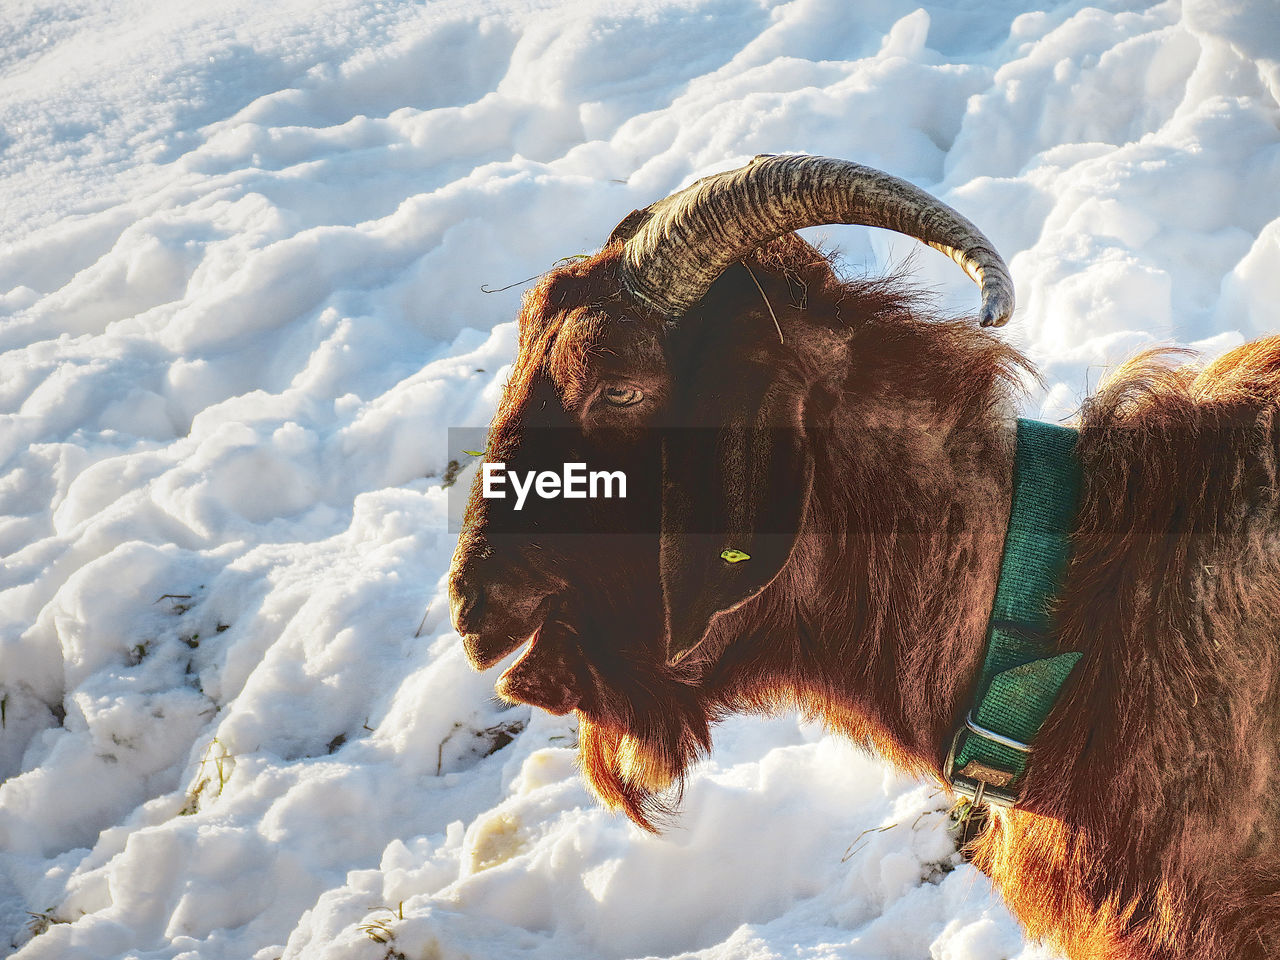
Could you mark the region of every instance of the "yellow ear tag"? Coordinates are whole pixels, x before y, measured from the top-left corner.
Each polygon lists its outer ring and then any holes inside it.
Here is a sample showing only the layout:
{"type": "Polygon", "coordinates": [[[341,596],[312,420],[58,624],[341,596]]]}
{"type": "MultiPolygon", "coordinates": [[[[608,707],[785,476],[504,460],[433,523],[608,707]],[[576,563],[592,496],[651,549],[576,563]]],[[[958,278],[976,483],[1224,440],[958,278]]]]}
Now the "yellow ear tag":
{"type": "Polygon", "coordinates": [[[476,457],[483,456],[483,452],[481,451],[464,450],[462,451],[465,455],[476,457]]]}
{"type": "Polygon", "coordinates": [[[730,563],[736,563],[750,559],[749,555],[741,551],[734,549],[725,549],[720,555],[723,560],[730,563]]]}

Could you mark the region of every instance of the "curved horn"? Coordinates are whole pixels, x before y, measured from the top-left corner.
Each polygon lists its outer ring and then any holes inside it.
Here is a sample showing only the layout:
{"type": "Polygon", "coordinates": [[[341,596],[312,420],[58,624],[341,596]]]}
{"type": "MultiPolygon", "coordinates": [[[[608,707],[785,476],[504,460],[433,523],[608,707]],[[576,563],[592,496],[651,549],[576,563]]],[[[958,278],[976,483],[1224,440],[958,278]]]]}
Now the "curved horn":
{"type": "Polygon", "coordinates": [[[624,286],[644,305],[668,317],[680,317],[701,298],[725,268],[765,242],[803,227],[837,223],[882,227],[916,238],[953,258],[982,289],[981,325],[1002,327],[1014,309],[1013,284],[1005,263],[982,232],[961,214],[913,184],[880,171],[845,160],[799,155],[763,155],[741,168],[705,178],[647,208],[647,219],[639,226],[626,242],[622,270],[624,286]]]}

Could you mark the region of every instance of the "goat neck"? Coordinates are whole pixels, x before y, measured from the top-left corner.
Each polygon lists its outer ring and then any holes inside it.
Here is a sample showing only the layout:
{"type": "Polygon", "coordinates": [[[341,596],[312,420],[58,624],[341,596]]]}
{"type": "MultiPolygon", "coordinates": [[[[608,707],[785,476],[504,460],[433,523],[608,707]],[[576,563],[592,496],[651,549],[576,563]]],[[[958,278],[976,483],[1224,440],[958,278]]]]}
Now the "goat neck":
{"type": "Polygon", "coordinates": [[[1014,444],[1012,371],[1023,363],[1016,353],[965,323],[918,321],[907,311],[873,313],[872,319],[852,325],[838,352],[815,323],[788,334],[793,363],[810,370],[814,386],[808,406],[814,464],[813,491],[790,563],[759,598],[715,620],[706,646],[723,652],[709,680],[729,708],[762,708],[790,701],[859,741],[869,742],[894,762],[917,772],[940,773],[948,742],[978,674],[1008,519],[1014,444]]]}

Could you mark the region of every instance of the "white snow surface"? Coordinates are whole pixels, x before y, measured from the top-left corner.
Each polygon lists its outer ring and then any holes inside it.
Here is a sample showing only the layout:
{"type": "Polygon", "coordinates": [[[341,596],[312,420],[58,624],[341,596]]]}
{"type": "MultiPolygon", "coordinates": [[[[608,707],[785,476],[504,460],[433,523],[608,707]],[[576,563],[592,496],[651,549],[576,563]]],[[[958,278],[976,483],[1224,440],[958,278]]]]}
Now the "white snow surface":
{"type": "MultiPolygon", "coordinates": [[[[496,701],[491,673],[472,672],[449,625],[443,578],[454,543],[447,524],[448,427],[486,424],[514,353],[519,284],[562,257],[596,249],[623,214],[759,152],[803,151],[852,158],[912,179],[977,220],[1010,261],[1021,302],[1006,335],[1042,366],[1023,413],[1068,417],[1104,371],[1147,343],[1188,342],[1210,355],[1275,329],[1280,272],[1280,11],[1272,0],[1067,1],[1022,0],[623,0],[619,2],[284,0],[7,0],[0,12],[0,880],[0,946],[23,960],[267,960],[729,958],[1039,958],[984,877],[960,861],[946,831],[947,798],[797,717],[735,718],[718,727],[715,752],[692,773],[677,826],[652,837],[595,804],[575,769],[575,723],[496,701]]],[[[851,227],[814,231],[842,249],[847,270],[878,273],[906,263],[947,302],[974,309],[976,294],[950,261],[898,236],[851,227]]]]}

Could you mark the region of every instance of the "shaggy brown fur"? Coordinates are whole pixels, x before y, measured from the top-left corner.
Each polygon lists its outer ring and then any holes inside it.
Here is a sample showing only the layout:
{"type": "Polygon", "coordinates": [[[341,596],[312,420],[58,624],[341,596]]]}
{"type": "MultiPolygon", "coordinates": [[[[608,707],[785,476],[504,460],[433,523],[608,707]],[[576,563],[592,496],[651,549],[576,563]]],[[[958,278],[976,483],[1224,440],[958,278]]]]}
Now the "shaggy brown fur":
{"type": "MultiPolygon", "coordinates": [[[[518,361],[490,434],[488,460],[550,464],[570,455],[634,470],[636,498],[572,521],[557,504],[531,520],[474,493],[452,573],[455,622],[477,667],[493,664],[533,636],[533,643],[498,685],[510,697],[558,711],[579,711],[583,771],[602,798],[652,830],[670,808],[687,765],[710,746],[710,726],[728,712],[799,707],[919,775],[937,777],[977,677],[1008,517],[1016,375],[1026,362],[993,336],[964,323],[936,319],[896,281],[841,282],[814,248],[790,236],[759,251],[749,265],[767,298],[740,266],[729,269],[676,330],[629,305],[616,284],[618,246],[548,276],[525,301],[518,361]],[[775,531],[788,528],[784,507],[752,501],[715,462],[689,464],[664,455],[656,428],[713,422],[754,400],[797,439],[769,449],[801,506],[784,550],[745,602],[713,595],[710,613],[686,618],[702,642],[674,667],[666,661],[667,632],[703,538],[673,525],[672,493],[707,486],[775,531]],[[644,390],[644,402],[620,408],[601,402],[601,390],[617,383],[644,390]]],[[[1280,485],[1280,337],[1239,348],[1201,372],[1152,353],[1131,363],[1085,405],[1079,447],[1086,479],[1072,560],[1059,606],[1061,646],[1084,654],[1039,739],[1018,809],[996,812],[976,844],[976,862],[992,876],[1031,934],[1048,938],[1074,958],[1223,959],[1280,956],[1280,703],[1280,485]]]]}

